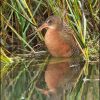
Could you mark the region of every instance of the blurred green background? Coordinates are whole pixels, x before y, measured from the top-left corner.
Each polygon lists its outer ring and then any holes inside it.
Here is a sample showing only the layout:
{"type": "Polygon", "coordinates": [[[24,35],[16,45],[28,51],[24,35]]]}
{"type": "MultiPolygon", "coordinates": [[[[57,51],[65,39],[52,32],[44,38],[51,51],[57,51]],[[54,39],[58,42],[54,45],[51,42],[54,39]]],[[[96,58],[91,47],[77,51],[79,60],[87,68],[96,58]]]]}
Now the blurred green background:
{"type": "MultiPolygon", "coordinates": [[[[48,63],[49,55],[50,54],[43,55],[41,59],[41,52],[43,54],[47,50],[44,43],[44,35],[45,31],[41,32],[36,32],[37,28],[43,23],[48,16],[53,15],[60,16],[67,24],[68,22],[70,26],[75,32],[75,36],[78,44],[82,51],[84,58],[86,62],[77,80],[76,85],[72,92],[69,94],[64,95],[68,98],[63,100],[81,100],[83,97],[83,100],[99,100],[99,80],[95,80],[99,78],[99,55],[100,51],[99,49],[100,27],[99,29],[100,23],[100,8],[100,4],[99,0],[2,0],[0,3],[1,21],[0,19],[1,25],[0,30],[0,44],[1,44],[0,48],[1,54],[0,52],[1,62],[1,78],[0,76],[1,84],[1,100],[46,100],[46,97],[38,91],[37,90],[35,86],[37,81],[39,81],[39,80],[45,69],[46,64],[48,63]],[[86,84],[82,81],[85,76],[88,79],[90,79],[86,84]],[[40,56],[40,58],[35,57],[36,54],[40,56]]],[[[42,87],[46,87],[46,85],[43,78],[40,82],[40,83],[42,87]]]]}

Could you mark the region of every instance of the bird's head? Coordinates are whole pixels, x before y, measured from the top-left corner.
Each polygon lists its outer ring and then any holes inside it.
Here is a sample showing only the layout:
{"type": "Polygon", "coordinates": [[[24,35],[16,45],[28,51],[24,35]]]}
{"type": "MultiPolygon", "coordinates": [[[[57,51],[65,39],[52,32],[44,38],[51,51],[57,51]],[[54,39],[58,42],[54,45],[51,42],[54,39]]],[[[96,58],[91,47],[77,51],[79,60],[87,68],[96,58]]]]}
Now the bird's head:
{"type": "Polygon", "coordinates": [[[53,30],[57,29],[58,30],[62,28],[63,24],[61,18],[57,16],[52,16],[48,17],[44,23],[38,28],[38,31],[40,31],[45,28],[50,29],[55,29],[53,30]]]}

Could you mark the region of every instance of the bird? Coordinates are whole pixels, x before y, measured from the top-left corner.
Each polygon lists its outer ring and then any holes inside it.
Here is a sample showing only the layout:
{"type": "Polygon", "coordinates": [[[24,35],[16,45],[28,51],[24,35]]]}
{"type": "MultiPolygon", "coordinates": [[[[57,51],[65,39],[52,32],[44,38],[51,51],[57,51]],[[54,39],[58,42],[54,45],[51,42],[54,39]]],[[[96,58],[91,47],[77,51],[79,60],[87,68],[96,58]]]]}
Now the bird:
{"type": "Polygon", "coordinates": [[[62,19],[58,16],[49,16],[43,24],[36,30],[41,31],[44,29],[47,29],[46,33],[44,37],[45,44],[50,54],[54,57],[70,57],[76,54],[78,55],[80,51],[77,43],[73,35],[74,31],[73,30],[69,25],[62,21],[62,19]]]}

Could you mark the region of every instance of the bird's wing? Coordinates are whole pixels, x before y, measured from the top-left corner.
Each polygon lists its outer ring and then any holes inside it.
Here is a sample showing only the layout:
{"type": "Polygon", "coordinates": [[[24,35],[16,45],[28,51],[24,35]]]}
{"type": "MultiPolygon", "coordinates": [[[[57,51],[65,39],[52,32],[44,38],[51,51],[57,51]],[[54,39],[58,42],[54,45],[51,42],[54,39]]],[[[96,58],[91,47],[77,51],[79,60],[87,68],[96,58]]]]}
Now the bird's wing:
{"type": "Polygon", "coordinates": [[[60,34],[63,39],[64,39],[64,41],[70,45],[72,49],[75,54],[79,54],[80,52],[79,46],[78,45],[75,39],[74,34],[74,30],[70,27],[69,26],[69,25],[64,24],[63,27],[62,32],[60,34]]]}
{"type": "Polygon", "coordinates": [[[63,38],[66,42],[67,43],[71,42],[70,43],[70,44],[75,42],[75,39],[73,35],[74,32],[72,28],[70,27],[68,26],[70,25],[66,25],[64,22],[63,28],[60,34],[62,36],[60,37],[64,37],[63,38]]]}

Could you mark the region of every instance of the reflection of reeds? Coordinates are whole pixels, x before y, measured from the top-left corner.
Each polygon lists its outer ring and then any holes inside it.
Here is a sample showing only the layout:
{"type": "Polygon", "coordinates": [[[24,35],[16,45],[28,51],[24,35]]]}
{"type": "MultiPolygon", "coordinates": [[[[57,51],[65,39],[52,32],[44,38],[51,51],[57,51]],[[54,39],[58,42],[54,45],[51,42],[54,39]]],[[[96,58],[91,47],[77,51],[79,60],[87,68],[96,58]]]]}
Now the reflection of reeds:
{"type": "MultiPolygon", "coordinates": [[[[45,97],[38,92],[35,88],[35,83],[41,75],[41,72],[44,71],[46,63],[48,62],[48,56],[41,65],[41,63],[38,63],[42,61],[36,61],[34,57],[33,60],[30,56],[29,59],[25,56],[23,55],[29,54],[33,53],[33,54],[45,49],[45,48],[42,44],[43,40],[44,42],[43,34],[38,33],[38,31],[36,34],[37,27],[39,23],[42,19],[45,19],[52,13],[61,17],[64,21],[69,23],[70,27],[72,27],[75,32],[74,36],[86,60],[90,62],[98,62],[99,42],[99,35],[100,31],[99,26],[100,22],[99,15],[99,9],[100,3],[99,5],[99,0],[93,0],[95,1],[89,0],[85,1],[81,0],[82,1],[74,0],[56,0],[56,2],[53,0],[47,0],[49,1],[43,0],[36,0],[32,1],[28,0],[4,0],[1,2],[2,6],[0,7],[1,15],[1,33],[0,31],[1,40],[0,38],[1,44],[0,51],[2,52],[0,53],[1,59],[1,70],[2,88],[2,98],[5,100],[11,99],[11,97],[19,98],[24,97],[27,93],[27,99],[33,98],[35,98],[31,96],[34,94],[38,99],[39,100],[45,100],[45,97]],[[13,71],[18,68],[19,72],[17,69],[14,76],[10,74],[13,71]],[[33,66],[33,68],[31,72],[27,69],[31,66],[33,66]],[[34,66],[40,66],[36,69],[35,71],[34,66]],[[16,54],[20,54],[18,53],[22,54],[21,56],[16,54]],[[26,85],[26,79],[27,80],[27,84],[29,85],[26,85]],[[11,92],[8,91],[10,90],[11,92]]],[[[68,96],[73,100],[73,98],[76,99],[80,99],[82,95],[83,97],[84,98],[88,100],[90,95],[95,99],[98,99],[97,89],[98,87],[98,83],[93,82],[87,83],[87,85],[83,83],[82,78],[83,80],[83,76],[89,78],[94,78],[97,76],[93,74],[98,74],[98,70],[97,66],[92,64],[88,66],[87,62],[77,80],[76,88],[75,89],[70,96],[66,94],[65,99],[67,95],[68,96]],[[91,89],[90,85],[91,85],[93,89],[92,88],[93,91],[89,95],[89,91],[91,91],[91,89]]],[[[40,82],[42,86],[45,86],[44,82],[40,82]]],[[[56,63],[56,60],[55,62],[52,63],[56,63]]]]}

